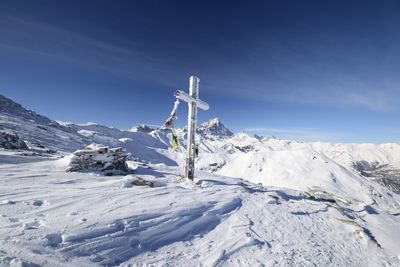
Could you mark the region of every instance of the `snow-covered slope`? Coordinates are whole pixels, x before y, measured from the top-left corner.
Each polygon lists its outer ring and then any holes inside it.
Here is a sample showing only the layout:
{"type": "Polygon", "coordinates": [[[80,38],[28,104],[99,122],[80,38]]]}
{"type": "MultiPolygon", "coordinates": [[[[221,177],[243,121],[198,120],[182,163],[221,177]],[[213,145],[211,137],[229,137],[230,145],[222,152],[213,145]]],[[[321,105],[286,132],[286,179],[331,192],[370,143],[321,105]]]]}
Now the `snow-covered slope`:
{"type": "Polygon", "coordinates": [[[400,145],[342,145],[338,147],[333,145],[320,143],[305,143],[274,139],[263,140],[243,134],[238,134],[224,142],[216,141],[206,147],[213,149],[209,152],[204,152],[198,161],[198,167],[204,170],[211,170],[217,173],[233,177],[240,177],[256,183],[261,183],[265,185],[284,186],[299,190],[306,190],[310,187],[318,187],[322,189],[341,196],[351,196],[355,199],[362,200],[368,199],[370,184],[376,184],[361,176],[353,167],[353,163],[363,160],[398,166],[399,162],[400,145]],[[359,148],[358,153],[346,154],[346,150],[359,148]],[[338,149],[342,149],[341,156],[337,156],[338,149]]]}
{"type": "Polygon", "coordinates": [[[91,143],[98,143],[112,147],[124,147],[135,157],[148,162],[163,163],[170,165],[176,165],[176,162],[157,152],[157,149],[165,149],[168,147],[157,139],[146,133],[140,131],[136,132],[125,131],[93,123],[83,124],[84,125],[70,124],[61,125],[57,122],[37,114],[33,111],[27,110],[20,105],[5,97],[0,95],[0,130],[5,130],[17,133],[22,139],[26,141],[31,148],[35,149],[40,148],[54,150],[64,153],[69,153],[81,148],[91,143]]]}
{"type": "Polygon", "coordinates": [[[257,186],[244,180],[199,172],[194,183],[185,181],[179,176],[180,168],[155,165],[137,165],[135,175],[106,177],[93,174],[65,173],[65,161],[15,155],[10,152],[0,151],[0,174],[1,178],[0,199],[0,266],[92,266],[98,265],[151,266],[259,266],[396,266],[400,264],[398,247],[399,237],[399,198],[375,195],[376,199],[383,198],[393,203],[393,208],[384,207],[372,202],[345,203],[326,196],[316,198],[301,191],[278,187],[257,186]],[[155,182],[156,187],[135,187],[130,181],[138,177],[155,182]]]}
{"type": "Polygon", "coordinates": [[[53,121],[48,118],[26,109],[11,100],[0,95],[0,130],[6,130],[15,132],[27,142],[30,147],[39,147],[46,146],[46,148],[54,150],[61,150],[70,151],[81,147],[89,141],[78,135],[74,130],[69,127],[61,125],[55,121],[53,121]]]}
{"type": "Polygon", "coordinates": [[[197,172],[195,183],[183,181],[180,174],[185,155],[186,129],[177,129],[179,148],[174,152],[171,148],[172,132],[167,129],[152,129],[143,125],[132,131],[125,131],[96,124],[60,124],[26,109],[7,98],[0,96],[0,130],[15,131],[33,149],[52,149],[60,152],[44,157],[22,151],[0,150],[0,266],[34,263],[46,266],[116,265],[121,264],[144,265],[213,266],[217,265],[316,266],[365,266],[400,265],[400,230],[400,197],[396,193],[400,188],[400,144],[353,144],[305,143],[231,132],[216,118],[199,125],[196,138],[199,145],[199,155],[196,161],[197,172]],[[135,169],[135,175],[109,177],[93,174],[65,173],[66,160],[58,157],[94,142],[114,147],[122,145],[131,155],[129,165],[135,169]],[[131,186],[135,177],[153,181],[156,188],[131,186]]]}
{"type": "MultiPolygon", "coordinates": [[[[216,118],[199,125],[197,131],[197,138],[200,153],[196,163],[199,169],[233,177],[243,178],[253,182],[266,185],[281,186],[304,191],[311,187],[318,187],[341,196],[351,196],[355,200],[367,200],[369,193],[369,184],[373,178],[395,192],[400,193],[400,144],[333,144],[317,142],[313,143],[306,143],[283,140],[270,137],[263,138],[242,133],[233,134],[216,118]],[[361,174],[368,176],[366,180],[361,174]]],[[[167,129],[154,129],[141,125],[133,131],[125,131],[92,123],[81,125],[71,124],[63,125],[26,109],[9,99],[0,95],[0,129],[14,131],[27,141],[31,147],[39,146],[64,152],[70,152],[94,142],[114,147],[121,146],[131,153],[132,158],[150,163],[161,163],[171,166],[181,165],[184,161],[186,137],[186,129],[176,129],[180,145],[177,152],[173,152],[170,148],[172,133],[167,129]]]]}

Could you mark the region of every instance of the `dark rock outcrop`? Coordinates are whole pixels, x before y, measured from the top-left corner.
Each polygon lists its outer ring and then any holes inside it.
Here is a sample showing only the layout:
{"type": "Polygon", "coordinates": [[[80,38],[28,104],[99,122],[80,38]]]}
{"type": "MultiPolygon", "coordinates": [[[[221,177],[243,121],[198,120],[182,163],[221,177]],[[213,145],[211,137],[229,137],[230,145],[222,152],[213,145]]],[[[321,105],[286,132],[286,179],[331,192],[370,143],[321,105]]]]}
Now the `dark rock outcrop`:
{"type": "Polygon", "coordinates": [[[25,142],[15,133],[6,131],[0,131],[0,147],[8,149],[29,149],[25,142]]]}
{"type": "Polygon", "coordinates": [[[101,172],[107,175],[120,174],[125,174],[129,172],[129,170],[126,161],[128,155],[123,148],[109,148],[109,147],[96,144],[92,144],[82,149],[76,151],[72,153],[72,157],[69,165],[66,171],[69,172],[87,171],[94,172],[101,172]]]}

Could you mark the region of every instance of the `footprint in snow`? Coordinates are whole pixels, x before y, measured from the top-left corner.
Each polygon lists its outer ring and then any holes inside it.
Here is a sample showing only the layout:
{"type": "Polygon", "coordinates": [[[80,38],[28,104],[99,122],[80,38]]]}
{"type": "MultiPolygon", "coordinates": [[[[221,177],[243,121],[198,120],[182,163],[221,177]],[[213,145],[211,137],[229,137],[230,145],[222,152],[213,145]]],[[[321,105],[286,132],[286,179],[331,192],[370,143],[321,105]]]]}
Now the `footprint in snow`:
{"type": "Polygon", "coordinates": [[[27,261],[22,260],[18,258],[14,258],[9,262],[9,266],[12,267],[22,266],[25,267],[40,267],[40,265],[27,261]]]}
{"type": "Polygon", "coordinates": [[[41,200],[33,200],[32,205],[37,206],[41,206],[45,203],[41,200]]]}
{"type": "Polygon", "coordinates": [[[49,203],[46,201],[44,201],[39,199],[35,199],[37,200],[25,201],[25,202],[27,205],[31,205],[39,207],[44,205],[48,205],[49,203]]]}
{"type": "Polygon", "coordinates": [[[44,221],[40,220],[39,220],[35,218],[34,220],[30,222],[26,222],[22,225],[24,230],[33,230],[37,229],[42,226],[44,225],[44,221]]]}
{"type": "Polygon", "coordinates": [[[18,223],[20,220],[18,218],[14,218],[11,217],[7,219],[12,223],[18,223]]]}
{"type": "Polygon", "coordinates": [[[53,233],[45,236],[45,245],[49,246],[54,247],[58,246],[63,240],[61,235],[57,233],[53,233]]]}
{"type": "Polygon", "coordinates": [[[12,205],[16,204],[16,201],[5,199],[7,200],[4,200],[0,203],[3,205],[12,205]]]}

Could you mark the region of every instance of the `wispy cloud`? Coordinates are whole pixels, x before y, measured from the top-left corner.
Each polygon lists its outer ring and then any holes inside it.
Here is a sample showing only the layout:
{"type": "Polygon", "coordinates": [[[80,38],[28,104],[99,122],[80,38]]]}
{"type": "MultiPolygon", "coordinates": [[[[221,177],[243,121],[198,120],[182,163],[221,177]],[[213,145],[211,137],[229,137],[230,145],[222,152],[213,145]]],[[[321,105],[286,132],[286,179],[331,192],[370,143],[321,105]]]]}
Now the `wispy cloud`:
{"type": "MultiPolygon", "coordinates": [[[[324,49],[320,49],[321,44],[296,42],[286,46],[277,41],[272,41],[254,46],[248,56],[253,64],[247,66],[223,63],[227,66],[214,71],[216,75],[212,78],[215,83],[213,88],[216,93],[231,94],[248,99],[262,101],[337,107],[355,107],[373,111],[388,111],[400,107],[400,76],[394,71],[396,67],[384,62],[378,66],[375,61],[371,61],[371,55],[367,53],[365,47],[345,47],[336,40],[327,37],[322,39],[324,49]]],[[[219,63],[213,66],[221,66],[219,63]]]]}
{"type": "Polygon", "coordinates": [[[364,59],[364,55],[358,51],[363,48],[357,47],[350,51],[329,37],[321,37],[325,50],[317,49],[315,44],[296,42],[290,44],[272,40],[265,40],[261,43],[248,44],[246,58],[247,62],[215,52],[211,54],[200,49],[195,53],[189,65],[181,64],[171,66],[163,59],[156,56],[131,40],[127,40],[123,45],[72,31],[52,25],[14,16],[0,14],[0,51],[24,53],[43,58],[60,61],[77,67],[132,79],[147,80],[168,86],[176,86],[177,77],[194,70],[199,72],[202,83],[210,93],[233,96],[253,100],[289,104],[349,107],[357,107],[375,111],[387,111],[400,106],[400,79],[395,75],[388,75],[384,79],[377,75],[368,74],[381,71],[364,59]],[[352,54],[352,59],[345,58],[346,54],[352,54]]]}
{"type": "Polygon", "coordinates": [[[357,106],[365,107],[371,110],[384,111],[386,111],[392,109],[395,103],[392,102],[394,102],[392,97],[384,92],[366,92],[362,94],[360,93],[353,92],[351,93],[346,94],[348,95],[344,95],[345,99],[351,103],[357,106]]]}
{"type": "Polygon", "coordinates": [[[109,74],[135,79],[151,79],[156,82],[164,83],[168,83],[168,76],[171,75],[171,69],[165,68],[160,60],[150,54],[146,51],[139,49],[135,43],[129,42],[130,47],[126,47],[93,37],[75,32],[48,24],[32,20],[23,19],[19,17],[0,14],[0,22],[2,22],[0,29],[0,51],[15,52],[21,54],[28,54],[46,59],[55,60],[69,64],[75,67],[98,71],[109,74]]]}

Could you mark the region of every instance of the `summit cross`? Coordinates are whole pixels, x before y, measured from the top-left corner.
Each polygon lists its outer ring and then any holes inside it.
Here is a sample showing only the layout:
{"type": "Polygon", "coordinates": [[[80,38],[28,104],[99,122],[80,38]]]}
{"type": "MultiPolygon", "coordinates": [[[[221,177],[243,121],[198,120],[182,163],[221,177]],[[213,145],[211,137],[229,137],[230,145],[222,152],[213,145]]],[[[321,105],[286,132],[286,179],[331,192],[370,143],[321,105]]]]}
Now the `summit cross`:
{"type": "Polygon", "coordinates": [[[188,126],[187,145],[187,149],[185,171],[185,177],[191,180],[195,179],[194,178],[194,173],[195,169],[194,164],[196,153],[197,148],[195,142],[195,137],[197,114],[197,108],[205,110],[209,110],[209,105],[205,102],[199,99],[199,78],[195,76],[191,76],[189,84],[189,94],[186,93],[180,90],[176,91],[175,95],[178,99],[188,103],[188,126]]]}

